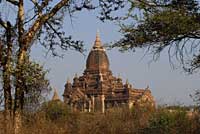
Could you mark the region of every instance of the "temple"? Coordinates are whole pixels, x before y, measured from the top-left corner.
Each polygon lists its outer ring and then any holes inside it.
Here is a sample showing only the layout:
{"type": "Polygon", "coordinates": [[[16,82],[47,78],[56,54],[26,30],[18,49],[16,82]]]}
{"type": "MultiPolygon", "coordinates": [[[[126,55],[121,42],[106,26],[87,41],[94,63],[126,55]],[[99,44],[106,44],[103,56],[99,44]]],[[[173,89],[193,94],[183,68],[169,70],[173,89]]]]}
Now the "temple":
{"type": "Polygon", "coordinates": [[[109,60],[105,50],[102,44],[98,33],[97,33],[95,42],[93,47],[90,52],[86,62],[86,68],[84,71],[83,75],[78,77],[77,74],[73,79],[73,84],[68,79],[65,87],[63,98],[64,102],[76,110],[89,112],[93,112],[98,111],[103,112],[110,108],[117,107],[126,106],[130,108],[136,105],[142,105],[146,104],[154,107],[155,103],[154,99],[148,86],[144,89],[137,89],[127,82],[124,84],[120,78],[113,76],[111,71],[109,67],[109,60]]]}

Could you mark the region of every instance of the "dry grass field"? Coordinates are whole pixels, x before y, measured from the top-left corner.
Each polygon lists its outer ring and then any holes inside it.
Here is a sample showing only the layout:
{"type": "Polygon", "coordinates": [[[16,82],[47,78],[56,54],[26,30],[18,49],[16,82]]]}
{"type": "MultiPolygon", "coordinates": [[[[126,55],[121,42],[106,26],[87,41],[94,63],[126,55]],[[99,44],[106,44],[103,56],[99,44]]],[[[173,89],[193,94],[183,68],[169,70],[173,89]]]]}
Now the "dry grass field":
{"type": "MultiPolygon", "coordinates": [[[[99,113],[86,113],[74,112],[60,105],[53,105],[49,106],[42,109],[36,113],[25,113],[23,117],[23,122],[22,133],[25,134],[199,134],[200,130],[200,118],[199,113],[195,113],[189,116],[187,111],[183,109],[178,108],[174,110],[169,110],[166,108],[157,108],[156,110],[152,110],[143,108],[127,109],[119,108],[107,110],[105,114],[99,113]]],[[[0,133],[3,134],[3,120],[1,112],[0,129],[0,133]]]]}

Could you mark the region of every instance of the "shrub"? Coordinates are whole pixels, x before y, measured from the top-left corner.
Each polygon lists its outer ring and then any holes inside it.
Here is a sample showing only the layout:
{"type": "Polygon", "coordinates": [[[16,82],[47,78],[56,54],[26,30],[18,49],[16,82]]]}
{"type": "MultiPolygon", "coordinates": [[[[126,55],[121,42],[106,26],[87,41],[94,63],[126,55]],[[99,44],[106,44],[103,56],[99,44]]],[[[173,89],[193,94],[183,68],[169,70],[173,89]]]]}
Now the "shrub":
{"type": "Polygon", "coordinates": [[[60,101],[51,101],[47,103],[44,103],[40,111],[45,113],[47,119],[51,119],[49,120],[54,121],[61,120],[67,118],[67,115],[68,117],[70,111],[67,105],[64,103],[60,101]]]}
{"type": "Polygon", "coordinates": [[[191,121],[188,117],[185,110],[179,109],[181,108],[171,110],[164,108],[160,108],[162,109],[158,109],[152,116],[149,121],[149,125],[143,130],[143,133],[153,134],[157,133],[162,134],[179,134],[179,133],[183,134],[187,134],[191,133],[191,121]]]}

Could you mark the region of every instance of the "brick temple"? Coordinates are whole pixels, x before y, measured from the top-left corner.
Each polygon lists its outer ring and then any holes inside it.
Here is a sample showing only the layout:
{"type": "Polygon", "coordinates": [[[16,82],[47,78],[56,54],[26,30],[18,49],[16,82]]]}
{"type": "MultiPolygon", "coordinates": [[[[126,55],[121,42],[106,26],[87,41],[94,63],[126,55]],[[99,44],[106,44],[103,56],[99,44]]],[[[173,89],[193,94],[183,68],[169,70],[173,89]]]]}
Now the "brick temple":
{"type": "Polygon", "coordinates": [[[146,104],[148,105],[155,106],[155,102],[150,90],[148,86],[144,89],[137,89],[127,82],[124,85],[121,78],[116,77],[112,75],[112,72],[109,67],[109,60],[105,50],[101,43],[101,41],[98,33],[97,33],[95,42],[87,58],[86,64],[86,68],[82,76],[78,76],[76,75],[73,79],[73,84],[68,80],[66,84],[65,83],[65,88],[63,96],[64,102],[72,107],[73,109],[81,111],[87,111],[89,112],[94,111],[98,111],[103,112],[107,109],[114,107],[126,106],[130,108],[136,105],[142,105],[146,104]]]}

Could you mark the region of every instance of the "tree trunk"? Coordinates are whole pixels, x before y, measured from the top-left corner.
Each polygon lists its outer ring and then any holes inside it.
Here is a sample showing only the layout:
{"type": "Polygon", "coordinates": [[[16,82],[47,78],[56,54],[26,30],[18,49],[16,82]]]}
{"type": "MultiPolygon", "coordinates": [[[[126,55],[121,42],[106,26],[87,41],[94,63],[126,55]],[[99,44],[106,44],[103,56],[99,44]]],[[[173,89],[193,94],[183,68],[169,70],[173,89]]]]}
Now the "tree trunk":
{"type": "Polygon", "coordinates": [[[44,23],[54,16],[57,12],[69,2],[69,0],[60,0],[49,12],[39,16],[35,21],[28,31],[25,32],[24,27],[24,18],[25,14],[24,9],[24,0],[18,0],[18,5],[17,3],[18,9],[18,16],[17,20],[18,32],[18,36],[19,48],[17,60],[16,71],[17,69],[15,77],[16,78],[15,93],[14,112],[13,111],[14,117],[14,130],[16,134],[20,134],[20,130],[22,123],[21,117],[21,113],[23,109],[24,101],[24,87],[25,89],[23,82],[24,82],[23,73],[23,66],[26,62],[24,61],[28,60],[27,51],[27,50],[31,48],[31,44],[34,39],[35,35],[36,35],[37,31],[39,31],[44,23]]]}
{"type": "Polygon", "coordinates": [[[5,58],[3,64],[3,82],[4,98],[4,106],[5,104],[4,116],[5,120],[4,118],[5,125],[4,130],[5,128],[5,133],[9,133],[10,128],[12,128],[11,124],[12,110],[12,104],[11,87],[11,65],[12,53],[12,49],[11,32],[11,26],[9,22],[7,22],[6,37],[6,42],[7,46],[6,51],[7,55],[3,58],[5,58]]]}
{"type": "Polygon", "coordinates": [[[22,109],[23,111],[24,99],[24,90],[25,92],[23,81],[24,83],[23,72],[23,66],[25,63],[26,57],[27,59],[27,54],[26,50],[22,49],[23,50],[20,50],[18,54],[17,65],[16,70],[17,68],[16,75],[16,85],[15,94],[14,111],[14,124],[15,134],[20,134],[20,129],[22,125],[21,115],[22,109]]]}
{"type": "Polygon", "coordinates": [[[25,44],[23,40],[24,40],[24,14],[25,16],[24,7],[24,0],[19,0],[18,7],[18,35],[19,49],[18,53],[16,69],[15,76],[16,80],[15,91],[14,111],[13,110],[14,118],[14,133],[16,134],[20,134],[20,132],[22,125],[21,113],[23,108],[24,93],[23,80],[23,65],[24,65],[27,53],[27,52],[25,48],[25,44]]]}

